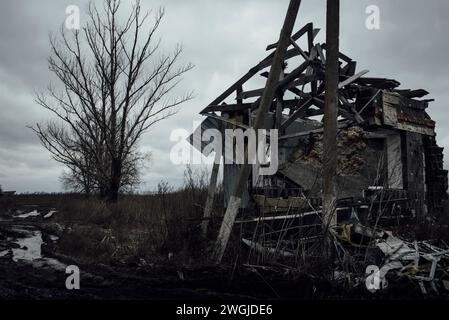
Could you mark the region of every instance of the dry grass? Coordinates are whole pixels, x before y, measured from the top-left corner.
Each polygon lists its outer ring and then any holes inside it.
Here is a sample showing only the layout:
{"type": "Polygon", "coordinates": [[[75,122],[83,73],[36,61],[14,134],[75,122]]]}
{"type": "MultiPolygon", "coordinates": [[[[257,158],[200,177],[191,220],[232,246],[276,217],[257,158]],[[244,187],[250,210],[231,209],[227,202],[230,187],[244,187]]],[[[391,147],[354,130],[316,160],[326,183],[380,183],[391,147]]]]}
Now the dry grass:
{"type": "Polygon", "coordinates": [[[205,203],[205,191],[201,189],[183,190],[147,195],[125,195],[116,205],[95,199],[80,199],[61,202],[60,206],[61,214],[57,216],[57,220],[69,226],[61,238],[59,247],[66,253],[101,262],[109,262],[119,260],[132,260],[137,261],[141,259],[148,260],[165,259],[171,251],[175,257],[184,253],[192,243],[193,238],[198,235],[197,228],[202,216],[202,209],[198,204],[205,203]]]}
{"type": "Polygon", "coordinates": [[[204,261],[207,242],[202,239],[199,230],[207,193],[207,173],[194,172],[187,168],[184,186],[176,190],[164,182],[159,183],[157,191],[146,195],[123,195],[118,203],[114,204],[105,202],[95,198],[89,199],[68,197],[59,199],[58,204],[61,213],[56,216],[57,221],[68,226],[59,242],[60,249],[63,253],[75,256],[90,262],[112,263],[117,262],[136,262],[141,263],[142,259],[149,263],[165,262],[169,260],[173,263],[187,265],[204,261]]]}
{"type": "MultiPolygon", "coordinates": [[[[163,263],[169,261],[174,264],[191,265],[206,262],[208,241],[201,237],[200,229],[207,193],[209,173],[205,171],[194,171],[188,167],[185,172],[185,181],[182,187],[175,189],[165,182],[160,182],[155,192],[143,195],[122,195],[118,203],[109,203],[95,197],[87,198],[79,194],[28,194],[11,197],[0,197],[0,215],[10,215],[21,207],[29,205],[38,206],[42,211],[55,209],[59,211],[50,221],[45,220],[45,228],[60,236],[57,247],[60,253],[74,257],[88,263],[163,263]],[[56,223],[65,227],[60,228],[56,223]]],[[[222,211],[220,197],[216,201],[217,210],[222,211]]],[[[215,212],[216,216],[223,213],[215,212]]]]}

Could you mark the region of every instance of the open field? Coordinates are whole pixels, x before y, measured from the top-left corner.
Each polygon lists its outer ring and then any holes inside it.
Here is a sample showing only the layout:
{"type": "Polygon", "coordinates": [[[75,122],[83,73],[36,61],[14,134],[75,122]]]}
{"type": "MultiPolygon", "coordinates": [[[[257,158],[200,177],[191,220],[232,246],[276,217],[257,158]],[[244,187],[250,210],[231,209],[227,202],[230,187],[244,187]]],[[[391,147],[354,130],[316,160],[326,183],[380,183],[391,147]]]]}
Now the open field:
{"type": "MultiPolygon", "coordinates": [[[[95,199],[87,199],[77,195],[21,195],[14,197],[3,197],[0,201],[0,251],[3,255],[0,259],[0,297],[10,299],[18,298],[33,299],[51,298],[56,299],[112,299],[273,299],[335,299],[422,298],[420,291],[409,283],[400,283],[383,295],[373,295],[360,286],[349,290],[322,279],[298,272],[289,272],[281,268],[248,266],[238,261],[238,245],[234,243],[226,263],[217,267],[208,261],[209,251],[213,241],[200,239],[198,226],[203,211],[196,206],[204,196],[203,190],[188,191],[182,190],[161,195],[127,196],[119,204],[111,205],[95,199]],[[69,291],[65,288],[66,265],[77,265],[81,271],[81,289],[69,291]],[[41,243],[38,252],[33,252],[33,241],[37,239],[41,243]]],[[[211,233],[216,233],[216,224],[212,223],[211,233]]]]}

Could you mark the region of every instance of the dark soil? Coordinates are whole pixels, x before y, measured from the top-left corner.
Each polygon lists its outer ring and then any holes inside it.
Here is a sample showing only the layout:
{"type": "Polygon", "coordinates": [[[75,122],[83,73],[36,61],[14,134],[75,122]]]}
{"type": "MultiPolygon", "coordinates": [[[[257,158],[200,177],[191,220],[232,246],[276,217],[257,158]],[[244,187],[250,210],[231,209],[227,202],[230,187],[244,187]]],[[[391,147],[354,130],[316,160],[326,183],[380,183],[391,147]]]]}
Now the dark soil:
{"type": "Polygon", "coordinates": [[[62,252],[58,242],[50,240],[50,234],[56,235],[61,223],[39,217],[32,217],[24,219],[13,218],[11,211],[0,213],[0,251],[10,250],[6,256],[0,257],[0,299],[155,299],[180,299],[184,300],[211,299],[215,300],[228,299],[299,299],[304,300],[327,299],[409,299],[422,298],[421,292],[406,284],[402,287],[392,288],[380,295],[368,292],[363,285],[349,290],[325,280],[298,273],[287,273],[282,269],[250,267],[236,264],[219,266],[209,266],[203,261],[198,261],[197,265],[187,267],[176,263],[158,261],[153,263],[146,261],[127,261],[111,263],[85,262],[67,252],[62,252]],[[68,275],[63,268],[55,268],[40,261],[13,261],[11,249],[18,247],[13,241],[20,236],[12,226],[20,226],[41,231],[43,240],[42,253],[44,258],[56,259],[65,265],[77,265],[81,272],[79,290],[68,290],[65,285],[68,275]]]}

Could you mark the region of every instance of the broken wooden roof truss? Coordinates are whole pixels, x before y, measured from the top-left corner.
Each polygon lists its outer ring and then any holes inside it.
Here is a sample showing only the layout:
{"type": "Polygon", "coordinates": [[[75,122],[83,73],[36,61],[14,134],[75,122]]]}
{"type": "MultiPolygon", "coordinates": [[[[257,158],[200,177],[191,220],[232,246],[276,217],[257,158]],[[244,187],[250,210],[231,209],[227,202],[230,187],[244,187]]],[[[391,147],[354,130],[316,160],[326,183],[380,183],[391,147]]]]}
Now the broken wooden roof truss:
{"type": "MultiPolygon", "coordinates": [[[[320,29],[315,29],[312,23],[308,23],[298,31],[292,35],[290,45],[285,55],[284,64],[285,68],[276,87],[276,94],[270,109],[275,119],[273,127],[280,130],[279,140],[288,139],[284,134],[286,130],[295,120],[324,115],[325,88],[324,84],[325,70],[325,59],[326,43],[315,43],[315,39],[320,29]],[[301,63],[291,68],[288,64],[291,59],[296,57],[300,59],[301,63]],[[297,41],[305,38],[306,47],[302,48],[297,41]]],[[[422,98],[429,93],[423,89],[413,90],[400,90],[396,88],[401,84],[394,79],[366,77],[368,70],[356,71],[357,63],[345,54],[340,53],[340,70],[338,91],[339,97],[339,121],[347,120],[358,124],[383,125],[382,119],[376,119],[376,111],[369,111],[378,104],[380,111],[383,91],[402,97],[407,103],[414,98],[422,98]]],[[[201,111],[202,115],[213,117],[225,122],[234,122],[223,115],[229,114],[254,112],[258,107],[264,88],[259,88],[248,90],[244,87],[249,81],[258,76],[268,77],[268,71],[263,70],[270,66],[274,55],[273,51],[221,94],[201,111]],[[225,103],[228,98],[234,99],[236,103],[225,103]]],[[[431,100],[415,100],[410,107],[421,111],[420,118],[426,118],[428,122],[416,123],[415,119],[407,115],[397,121],[410,122],[414,125],[424,126],[432,130],[420,130],[423,134],[433,135],[433,125],[428,115],[423,112],[431,100]]],[[[267,51],[275,49],[277,44],[267,45],[267,51]]],[[[239,123],[239,127],[248,128],[244,123],[239,123]]],[[[404,125],[401,129],[408,130],[404,125]]]]}

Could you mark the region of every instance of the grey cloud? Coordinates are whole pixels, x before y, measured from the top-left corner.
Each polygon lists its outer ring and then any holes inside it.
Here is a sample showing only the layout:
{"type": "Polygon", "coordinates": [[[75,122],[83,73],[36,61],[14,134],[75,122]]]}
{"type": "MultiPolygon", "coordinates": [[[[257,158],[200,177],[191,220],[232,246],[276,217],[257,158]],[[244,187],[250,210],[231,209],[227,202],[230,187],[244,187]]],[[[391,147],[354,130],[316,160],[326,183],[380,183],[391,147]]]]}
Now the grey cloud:
{"type": "MultiPolygon", "coordinates": [[[[169,151],[173,144],[169,139],[171,131],[176,128],[192,129],[192,122],[202,120],[197,113],[214,98],[266,55],[265,48],[267,44],[276,41],[289,1],[248,0],[244,1],[233,0],[143,1],[147,8],[163,5],[166,9],[166,16],[160,30],[164,49],[169,50],[177,43],[182,43],[184,47],[183,60],[192,62],[197,66],[185,78],[177,93],[193,89],[197,97],[183,106],[177,115],[158,124],[142,138],[142,147],[153,150],[153,160],[143,177],[144,183],[141,189],[152,189],[161,179],[181,185],[184,167],[171,164],[169,160],[169,151]]],[[[0,170],[1,184],[21,191],[60,190],[58,178],[63,168],[49,158],[49,154],[38,145],[36,137],[25,126],[49,117],[33,101],[33,90],[45,87],[51,77],[46,64],[48,52],[48,32],[56,32],[63,22],[65,7],[70,4],[77,4],[83,12],[88,1],[44,0],[40,1],[24,0],[20,1],[2,1],[0,5],[0,170]]],[[[436,100],[428,110],[437,121],[438,140],[442,146],[449,147],[449,117],[444,106],[449,99],[447,75],[449,66],[445,59],[449,46],[449,40],[446,34],[449,30],[449,22],[446,18],[449,7],[449,3],[444,0],[423,1],[413,0],[343,0],[341,7],[341,50],[359,62],[358,69],[370,69],[370,75],[395,78],[406,88],[426,88],[436,100]],[[371,32],[365,28],[365,8],[372,4],[378,5],[381,11],[381,30],[371,32]]],[[[319,36],[320,42],[325,40],[325,0],[303,0],[296,27],[311,21],[322,30],[319,36]]]]}

